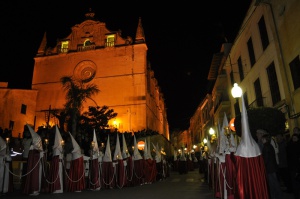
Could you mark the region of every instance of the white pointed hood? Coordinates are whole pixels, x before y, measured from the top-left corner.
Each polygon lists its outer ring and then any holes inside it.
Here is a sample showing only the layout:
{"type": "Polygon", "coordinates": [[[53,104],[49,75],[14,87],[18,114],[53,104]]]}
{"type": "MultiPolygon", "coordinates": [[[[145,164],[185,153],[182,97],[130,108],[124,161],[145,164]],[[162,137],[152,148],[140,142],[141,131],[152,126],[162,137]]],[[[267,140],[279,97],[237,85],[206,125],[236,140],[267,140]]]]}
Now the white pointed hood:
{"type": "Polygon", "coordinates": [[[126,142],[125,137],[123,132],[122,135],[122,146],[123,144],[122,152],[122,156],[124,159],[131,156],[129,155],[131,154],[129,154],[126,142]]]}
{"type": "Polygon", "coordinates": [[[75,160],[81,157],[82,157],[81,149],[79,145],[70,132],[69,133],[72,143],[73,148],[72,153],[72,160],[75,160]]]}
{"type": "Polygon", "coordinates": [[[233,134],[231,132],[229,142],[230,145],[229,148],[229,152],[236,152],[237,144],[233,134]]]}
{"type": "Polygon", "coordinates": [[[147,159],[152,159],[151,153],[149,148],[148,150],[147,138],[146,140],[145,138],[144,151],[144,157],[145,161],[147,159]]]}
{"type": "Polygon", "coordinates": [[[158,159],[160,162],[162,158],[161,150],[161,146],[160,148],[158,142],[156,146],[157,149],[156,154],[157,158],[155,159],[158,159]]]}
{"type": "Polygon", "coordinates": [[[226,144],[227,139],[225,135],[225,129],[228,125],[228,122],[227,117],[225,111],[224,114],[223,122],[222,126],[220,130],[220,136],[219,134],[220,140],[219,153],[220,153],[224,154],[226,150],[227,149],[226,144]]]}
{"type": "Polygon", "coordinates": [[[30,125],[26,124],[29,130],[32,137],[32,144],[34,149],[41,151],[43,151],[42,141],[40,136],[36,133],[30,125]]]}
{"type": "Polygon", "coordinates": [[[143,159],[139,151],[138,152],[138,147],[135,135],[134,136],[134,149],[133,156],[133,160],[138,160],[143,159]]]}
{"type": "Polygon", "coordinates": [[[181,154],[179,160],[182,161],[186,161],[186,158],[184,154],[184,148],[182,146],[181,154]]]}
{"type": "Polygon", "coordinates": [[[112,159],[110,145],[110,138],[108,134],[108,137],[106,145],[105,153],[103,158],[103,162],[112,162],[112,159]]]}
{"type": "Polygon", "coordinates": [[[248,119],[247,111],[246,109],[244,99],[242,94],[242,103],[241,122],[242,129],[241,136],[241,141],[238,146],[235,154],[236,156],[247,157],[256,157],[260,155],[261,154],[260,149],[257,143],[252,137],[249,126],[248,119]]]}
{"type": "Polygon", "coordinates": [[[121,151],[119,137],[119,133],[117,133],[116,144],[115,149],[114,156],[113,160],[122,160],[123,159],[121,151]]]}
{"type": "Polygon", "coordinates": [[[147,145],[148,149],[147,147],[148,153],[148,154],[150,157],[152,161],[153,159],[151,151],[151,146],[150,142],[147,142],[148,144],[147,143],[148,147],[147,145]]]}
{"type": "Polygon", "coordinates": [[[4,150],[4,152],[7,147],[5,140],[0,136],[0,153],[3,149],[4,150]]]}
{"type": "Polygon", "coordinates": [[[61,158],[62,158],[62,154],[63,150],[62,141],[63,140],[60,132],[57,125],[55,127],[55,138],[53,148],[53,156],[59,155],[60,157],[61,158]]]}
{"type": "Polygon", "coordinates": [[[177,161],[177,150],[174,150],[174,161],[177,161]]]}
{"type": "Polygon", "coordinates": [[[92,151],[93,151],[92,159],[97,159],[99,155],[99,150],[98,143],[95,130],[94,128],[93,135],[93,147],[92,151]]]}
{"type": "Polygon", "coordinates": [[[208,154],[213,157],[215,156],[215,155],[213,150],[209,139],[208,138],[207,136],[206,140],[207,138],[207,142],[208,154]]]}

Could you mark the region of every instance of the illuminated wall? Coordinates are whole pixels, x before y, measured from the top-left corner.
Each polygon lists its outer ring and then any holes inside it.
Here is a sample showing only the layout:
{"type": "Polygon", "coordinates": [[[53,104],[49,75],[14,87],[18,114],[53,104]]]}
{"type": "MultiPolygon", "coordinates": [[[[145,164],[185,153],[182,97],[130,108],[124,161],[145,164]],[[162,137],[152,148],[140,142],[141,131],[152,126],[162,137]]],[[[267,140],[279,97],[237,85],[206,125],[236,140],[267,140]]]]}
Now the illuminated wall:
{"type": "MultiPolygon", "coordinates": [[[[99,94],[92,97],[94,101],[87,100],[84,111],[91,105],[107,106],[118,114],[114,124],[110,122],[111,125],[117,128],[122,132],[129,131],[137,131],[145,129],[150,129],[156,131],[169,137],[169,130],[163,98],[155,78],[147,59],[147,46],[145,42],[141,41],[133,43],[130,38],[123,39],[119,32],[113,32],[107,29],[104,23],[88,19],[80,24],[73,27],[70,35],[57,43],[56,48],[40,48],[36,57],[32,85],[32,89],[38,90],[36,109],[36,125],[41,127],[45,122],[45,110],[52,109],[62,109],[65,102],[65,94],[62,88],[60,78],[64,76],[71,76],[78,79],[84,79],[87,83],[96,84],[100,90],[99,94]],[[85,46],[88,40],[89,45],[85,46]]],[[[46,36],[42,42],[41,47],[45,46],[46,36]]]]}

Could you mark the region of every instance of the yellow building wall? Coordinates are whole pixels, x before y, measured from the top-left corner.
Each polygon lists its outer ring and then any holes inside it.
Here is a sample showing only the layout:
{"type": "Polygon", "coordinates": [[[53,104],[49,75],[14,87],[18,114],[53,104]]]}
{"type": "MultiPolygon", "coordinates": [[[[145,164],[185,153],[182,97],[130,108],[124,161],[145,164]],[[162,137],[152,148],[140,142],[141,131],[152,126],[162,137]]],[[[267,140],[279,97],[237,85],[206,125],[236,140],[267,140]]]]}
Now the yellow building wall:
{"type": "Polygon", "coordinates": [[[35,111],[36,103],[37,91],[32,90],[10,89],[4,88],[0,88],[0,113],[1,117],[0,122],[0,126],[4,129],[6,128],[12,130],[12,137],[18,137],[19,133],[21,133],[21,137],[25,125],[27,123],[34,126],[35,118],[35,111]],[[22,114],[21,111],[22,104],[26,105],[26,114],[22,114]],[[14,122],[13,128],[9,128],[10,121],[14,122]]]}

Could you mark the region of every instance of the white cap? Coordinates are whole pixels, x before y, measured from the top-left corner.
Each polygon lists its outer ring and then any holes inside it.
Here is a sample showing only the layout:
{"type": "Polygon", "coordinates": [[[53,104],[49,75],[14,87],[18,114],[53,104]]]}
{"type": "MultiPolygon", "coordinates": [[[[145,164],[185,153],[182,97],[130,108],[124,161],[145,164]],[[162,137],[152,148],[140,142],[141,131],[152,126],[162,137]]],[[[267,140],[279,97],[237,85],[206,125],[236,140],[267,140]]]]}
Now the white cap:
{"type": "Polygon", "coordinates": [[[119,135],[117,132],[116,144],[114,153],[114,157],[113,160],[122,160],[123,159],[120,147],[119,135]]]}
{"type": "Polygon", "coordinates": [[[35,149],[41,151],[43,151],[42,142],[41,138],[33,129],[30,125],[26,124],[29,130],[32,137],[32,144],[34,148],[35,149]]]}
{"type": "Polygon", "coordinates": [[[53,148],[53,156],[59,155],[62,156],[63,147],[62,144],[62,140],[63,140],[57,125],[55,127],[55,138],[53,148]]]}
{"type": "Polygon", "coordinates": [[[138,160],[143,159],[139,151],[138,152],[138,148],[135,135],[134,136],[134,149],[133,156],[133,160],[138,160]]]}
{"type": "Polygon", "coordinates": [[[247,111],[246,109],[244,99],[242,94],[242,103],[241,122],[242,129],[241,136],[241,140],[235,154],[236,156],[247,157],[256,157],[260,155],[261,154],[260,149],[257,143],[252,137],[249,126],[248,119],[247,111]]]}
{"type": "Polygon", "coordinates": [[[78,158],[82,157],[81,149],[77,142],[74,138],[70,132],[69,131],[69,135],[70,135],[73,147],[72,156],[72,160],[78,159],[78,158]]]}
{"type": "Polygon", "coordinates": [[[112,162],[111,152],[110,145],[110,139],[108,134],[108,139],[107,140],[105,153],[103,158],[103,162],[112,162]]]}

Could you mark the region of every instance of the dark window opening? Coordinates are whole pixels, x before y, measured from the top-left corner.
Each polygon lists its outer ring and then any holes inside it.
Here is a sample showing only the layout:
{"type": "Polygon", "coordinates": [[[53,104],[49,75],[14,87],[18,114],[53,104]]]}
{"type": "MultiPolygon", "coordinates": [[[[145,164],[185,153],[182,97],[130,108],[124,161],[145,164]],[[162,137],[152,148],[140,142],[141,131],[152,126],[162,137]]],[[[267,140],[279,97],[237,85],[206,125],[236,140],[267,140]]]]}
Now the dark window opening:
{"type": "Polygon", "coordinates": [[[256,96],[256,101],[255,99],[257,107],[259,107],[264,106],[263,102],[263,98],[261,89],[261,85],[259,79],[259,77],[254,83],[255,94],[256,96]]]}
{"type": "Polygon", "coordinates": [[[26,112],[27,106],[23,104],[21,106],[21,114],[25,114],[26,116],[26,112]]]}
{"type": "Polygon", "coordinates": [[[253,67],[256,61],[255,60],[254,48],[253,47],[252,38],[249,38],[248,42],[247,43],[248,50],[250,61],[251,67],[253,67]]]}
{"type": "Polygon", "coordinates": [[[300,60],[299,55],[289,64],[292,78],[294,87],[294,91],[295,90],[300,87],[300,60]]]}
{"type": "Polygon", "coordinates": [[[238,68],[240,77],[240,81],[243,81],[244,77],[244,72],[242,62],[241,57],[239,57],[238,62],[238,68]]]}
{"type": "Polygon", "coordinates": [[[264,50],[268,47],[269,43],[269,39],[268,36],[265,22],[264,17],[265,16],[262,16],[258,24],[259,28],[260,36],[262,44],[263,50],[264,50]]]}
{"type": "Polygon", "coordinates": [[[278,81],[276,73],[275,66],[274,62],[273,62],[268,66],[267,71],[269,82],[269,83],[271,94],[273,105],[273,106],[281,100],[279,88],[278,81]]]}

